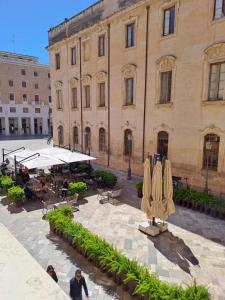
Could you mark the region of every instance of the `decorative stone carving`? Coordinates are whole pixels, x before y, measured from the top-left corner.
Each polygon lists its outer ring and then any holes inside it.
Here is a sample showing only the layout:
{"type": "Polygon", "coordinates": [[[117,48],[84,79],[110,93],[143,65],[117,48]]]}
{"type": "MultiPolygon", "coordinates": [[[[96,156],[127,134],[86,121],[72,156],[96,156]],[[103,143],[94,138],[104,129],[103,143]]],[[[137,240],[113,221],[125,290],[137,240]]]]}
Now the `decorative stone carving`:
{"type": "Polygon", "coordinates": [[[171,55],[167,55],[167,56],[160,57],[156,62],[157,65],[160,70],[169,69],[173,69],[175,64],[176,58],[176,57],[171,55]]]}
{"type": "Polygon", "coordinates": [[[219,43],[212,45],[209,47],[204,51],[206,55],[207,55],[209,59],[220,58],[225,57],[225,43],[219,43]]]}
{"type": "Polygon", "coordinates": [[[70,83],[71,87],[76,87],[78,84],[78,78],[74,77],[70,80],[70,83]]]}
{"type": "Polygon", "coordinates": [[[105,81],[106,81],[107,73],[106,71],[101,71],[97,73],[96,74],[96,78],[98,82],[105,81]]]}
{"type": "Polygon", "coordinates": [[[56,82],[55,83],[55,88],[57,89],[61,89],[63,84],[62,81],[58,81],[56,82]]]}
{"type": "Polygon", "coordinates": [[[133,76],[131,77],[135,76],[136,72],[137,66],[133,64],[128,64],[124,66],[123,66],[121,70],[121,73],[122,71],[124,77],[128,77],[133,76]]]}
{"type": "Polygon", "coordinates": [[[84,85],[86,85],[90,83],[92,77],[90,76],[92,75],[87,74],[85,75],[81,78],[81,79],[84,85]]]}

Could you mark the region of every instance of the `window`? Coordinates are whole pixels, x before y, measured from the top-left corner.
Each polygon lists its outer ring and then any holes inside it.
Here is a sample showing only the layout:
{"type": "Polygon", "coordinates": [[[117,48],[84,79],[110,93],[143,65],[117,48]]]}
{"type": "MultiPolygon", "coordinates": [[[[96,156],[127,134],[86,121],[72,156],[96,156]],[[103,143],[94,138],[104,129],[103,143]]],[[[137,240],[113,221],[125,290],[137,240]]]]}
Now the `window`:
{"type": "Polygon", "coordinates": [[[163,31],[163,35],[166,36],[174,33],[175,27],[175,6],[169,8],[165,10],[164,11],[164,18],[163,31]]]}
{"type": "Polygon", "coordinates": [[[225,16],[225,0],[215,0],[214,9],[214,19],[218,19],[225,16]]]}
{"type": "Polygon", "coordinates": [[[12,93],[10,93],[10,101],[14,101],[15,99],[14,94],[12,93]]]}
{"type": "Polygon", "coordinates": [[[223,62],[221,63],[211,64],[210,69],[209,88],[209,100],[223,100],[224,95],[225,77],[225,62],[223,62]]]}
{"type": "Polygon", "coordinates": [[[99,83],[99,105],[100,107],[104,107],[105,105],[105,83],[103,82],[104,83],[99,83]]]}
{"type": "Polygon", "coordinates": [[[73,127],[73,139],[74,147],[76,144],[77,146],[79,142],[78,137],[78,127],[74,126],[76,127],[73,127]]]}
{"type": "Polygon", "coordinates": [[[100,151],[104,152],[106,149],[106,132],[104,128],[100,128],[99,131],[99,151],[100,151]]]}
{"type": "Polygon", "coordinates": [[[34,77],[38,77],[38,72],[34,71],[34,77]]]}
{"type": "Polygon", "coordinates": [[[38,104],[39,104],[39,95],[35,95],[35,103],[38,104]]]}
{"type": "Polygon", "coordinates": [[[51,103],[52,102],[51,97],[50,95],[49,97],[49,103],[51,103]]]}
{"type": "Polygon", "coordinates": [[[72,100],[71,98],[72,108],[77,108],[77,88],[75,87],[76,88],[72,88],[71,90],[71,94],[72,100]]]}
{"type": "Polygon", "coordinates": [[[29,113],[29,109],[27,108],[23,108],[23,113],[29,113]]]}
{"type": "Polygon", "coordinates": [[[169,103],[171,101],[171,97],[172,79],[172,71],[169,71],[165,72],[161,72],[161,84],[160,99],[160,103],[169,103]]]}
{"type": "Polygon", "coordinates": [[[50,78],[50,73],[48,73],[48,78],[50,78]]]}
{"type": "Polygon", "coordinates": [[[9,86],[12,87],[13,87],[13,80],[9,80],[9,86]]]}
{"type": "Polygon", "coordinates": [[[86,108],[90,108],[90,87],[91,86],[88,85],[84,86],[85,98],[85,106],[86,108]]]}
{"type": "Polygon", "coordinates": [[[27,87],[25,86],[27,86],[25,81],[22,82],[22,87],[25,88],[27,87]]]}
{"type": "Polygon", "coordinates": [[[127,156],[132,156],[132,131],[130,129],[126,129],[128,130],[125,130],[124,135],[124,155],[127,156]]]}
{"type": "Polygon", "coordinates": [[[218,165],[219,151],[220,137],[215,134],[209,134],[204,137],[204,141],[203,160],[203,167],[204,169],[208,168],[210,170],[217,171],[218,165]]]}
{"type": "Polygon", "coordinates": [[[38,89],[39,87],[37,83],[34,85],[35,89],[38,89]]]}
{"type": "Polygon", "coordinates": [[[59,146],[60,146],[64,144],[64,139],[63,126],[60,125],[57,129],[58,131],[58,140],[59,146]]]}
{"type": "Polygon", "coordinates": [[[99,35],[98,42],[98,56],[100,57],[105,56],[105,35],[101,35],[100,37],[99,35]]]}
{"type": "Polygon", "coordinates": [[[16,113],[16,108],[14,107],[10,107],[10,113],[16,113]]]}
{"type": "Polygon", "coordinates": [[[159,154],[162,160],[163,157],[164,158],[168,158],[168,139],[169,137],[167,132],[163,131],[162,131],[158,133],[157,144],[157,154],[159,154]]]}
{"type": "Polygon", "coordinates": [[[134,78],[126,78],[125,81],[125,105],[131,105],[133,104],[134,90],[134,78]]]}
{"type": "Polygon", "coordinates": [[[72,47],[74,48],[71,48],[71,65],[76,65],[76,47],[72,47]]]}
{"type": "Polygon", "coordinates": [[[2,111],[2,107],[0,107],[0,113],[2,113],[3,109],[2,111]]]}
{"type": "Polygon", "coordinates": [[[126,26],[126,48],[134,47],[135,45],[135,23],[133,23],[126,26]]]}
{"type": "Polygon", "coordinates": [[[61,54],[57,53],[55,55],[55,62],[56,70],[59,70],[60,68],[60,55],[61,54]]]}
{"type": "Polygon", "coordinates": [[[57,103],[57,109],[62,109],[62,90],[58,90],[56,91],[57,103]]]}
{"type": "Polygon", "coordinates": [[[23,94],[22,98],[23,96],[23,101],[26,102],[27,100],[27,96],[28,95],[24,94],[23,94]]]}
{"type": "Polygon", "coordinates": [[[26,75],[26,70],[25,69],[21,69],[21,75],[26,75]]]}
{"type": "Polygon", "coordinates": [[[35,108],[35,113],[40,113],[41,111],[41,109],[39,108],[35,108]]]}
{"type": "Polygon", "coordinates": [[[91,147],[91,131],[90,127],[86,127],[85,129],[84,138],[85,138],[84,140],[85,144],[84,142],[85,149],[90,149],[91,147]]]}

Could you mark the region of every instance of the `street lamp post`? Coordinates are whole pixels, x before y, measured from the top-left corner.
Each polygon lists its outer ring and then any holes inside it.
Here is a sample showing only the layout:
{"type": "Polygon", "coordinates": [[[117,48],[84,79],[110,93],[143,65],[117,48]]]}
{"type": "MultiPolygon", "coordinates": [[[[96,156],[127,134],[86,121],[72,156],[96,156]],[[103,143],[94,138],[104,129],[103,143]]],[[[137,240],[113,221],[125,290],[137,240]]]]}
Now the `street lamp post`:
{"type": "Polygon", "coordinates": [[[130,134],[129,133],[128,138],[129,154],[128,170],[127,173],[127,179],[130,180],[132,179],[132,175],[130,174],[132,174],[131,169],[131,151],[132,139],[132,135],[130,134]]]}
{"type": "Polygon", "coordinates": [[[212,147],[212,143],[209,141],[207,141],[205,146],[206,150],[206,169],[205,184],[204,192],[208,194],[209,191],[208,186],[208,178],[209,162],[209,152],[211,151],[212,147]]]}

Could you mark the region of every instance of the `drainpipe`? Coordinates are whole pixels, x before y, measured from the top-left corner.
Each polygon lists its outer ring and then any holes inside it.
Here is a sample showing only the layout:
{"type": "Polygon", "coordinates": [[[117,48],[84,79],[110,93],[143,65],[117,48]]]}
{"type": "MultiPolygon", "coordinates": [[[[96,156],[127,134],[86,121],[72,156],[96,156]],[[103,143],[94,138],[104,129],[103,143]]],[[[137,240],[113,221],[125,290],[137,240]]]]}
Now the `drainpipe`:
{"type": "Polygon", "coordinates": [[[142,153],[142,162],[144,162],[145,156],[145,140],[146,122],[146,108],[147,90],[148,70],[148,58],[149,40],[149,6],[147,6],[146,9],[146,45],[145,62],[145,78],[144,95],[144,103],[143,120],[143,136],[142,153]]]}
{"type": "Polygon", "coordinates": [[[108,166],[110,166],[110,66],[111,68],[110,63],[110,24],[108,24],[108,48],[107,46],[108,54],[108,166]]]}
{"type": "Polygon", "coordinates": [[[81,37],[79,39],[80,56],[80,93],[81,105],[80,103],[81,107],[81,151],[83,154],[83,104],[82,93],[83,95],[82,90],[82,79],[81,81],[82,75],[82,52],[81,37]]]}

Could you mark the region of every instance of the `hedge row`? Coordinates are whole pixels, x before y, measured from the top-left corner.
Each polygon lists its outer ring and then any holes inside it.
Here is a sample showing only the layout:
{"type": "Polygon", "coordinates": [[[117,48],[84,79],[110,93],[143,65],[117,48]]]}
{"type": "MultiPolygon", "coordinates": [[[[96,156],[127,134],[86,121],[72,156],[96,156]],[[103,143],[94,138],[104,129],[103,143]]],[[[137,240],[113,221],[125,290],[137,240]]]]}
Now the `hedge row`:
{"type": "Polygon", "coordinates": [[[97,177],[101,177],[103,182],[103,184],[105,187],[112,188],[116,185],[117,181],[117,178],[113,173],[107,172],[103,170],[96,170],[94,174],[96,178],[97,177]]]}
{"type": "Polygon", "coordinates": [[[150,273],[147,267],[141,266],[137,261],[129,259],[121,253],[118,250],[103,239],[89,231],[80,224],[73,221],[71,217],[72,215],[72,209],[69,207],[63,207],[48,213],[46,217],[50,224],[51,229],[62,235],[67,237],[67,239],[74,247],[91,260],[100,268],[112,273],[117,279],[121,278],[124,284],[134,284],[133,294],[144,297],[144,299],[159,300],[207,300],[211,299],[210,295],[206,287],[196,284],[196,282],[186,288],[176,285],[161,282],[155,275],[150,273]]]}

